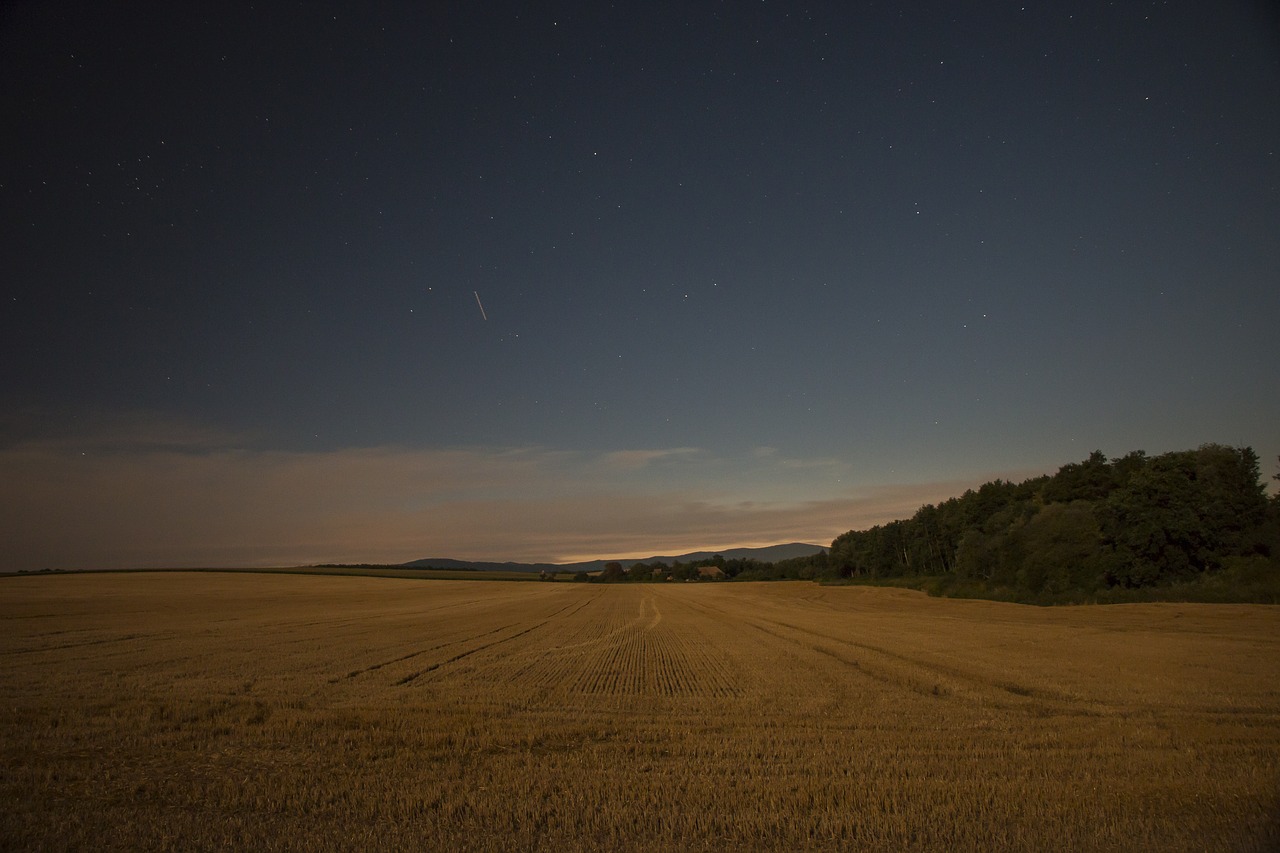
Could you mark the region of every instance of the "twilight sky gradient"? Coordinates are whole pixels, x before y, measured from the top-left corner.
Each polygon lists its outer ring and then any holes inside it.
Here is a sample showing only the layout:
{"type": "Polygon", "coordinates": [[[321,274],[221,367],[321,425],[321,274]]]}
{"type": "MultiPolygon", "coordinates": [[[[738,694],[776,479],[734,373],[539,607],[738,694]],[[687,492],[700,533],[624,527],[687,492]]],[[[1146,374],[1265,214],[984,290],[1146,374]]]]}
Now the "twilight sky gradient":
{"type": "Polygon", "coordinates": [[[1280,454],[1280,26],[1266,2],[693,2],[14,3],[0,14],[0,255],[5,281],[0,340],[0,569],[408,560],[423,557],[566,560],[831,539],[999,477],[1023,478],[1102,452],[1183,450],[1209,441],[1254,447],[1269,478],[1280,454]]]}

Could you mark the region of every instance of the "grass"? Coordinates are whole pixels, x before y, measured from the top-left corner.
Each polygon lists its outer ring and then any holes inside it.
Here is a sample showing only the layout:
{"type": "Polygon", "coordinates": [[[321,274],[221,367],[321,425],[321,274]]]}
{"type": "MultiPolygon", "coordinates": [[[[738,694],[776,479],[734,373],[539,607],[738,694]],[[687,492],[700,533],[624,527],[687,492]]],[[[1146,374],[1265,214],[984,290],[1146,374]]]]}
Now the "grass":
{"type": "Polygon", "coordinates": [[[407,585],[382,578],[205,573],[22,576],[0,584],[0,846],[6,849],[907,850],[1270,850],[1280,844],[1280,607],[1144,604],[1043,609],[985,601],[937,599],[902,589],[776,584],[585,585],[447,581],[407,585]]]}

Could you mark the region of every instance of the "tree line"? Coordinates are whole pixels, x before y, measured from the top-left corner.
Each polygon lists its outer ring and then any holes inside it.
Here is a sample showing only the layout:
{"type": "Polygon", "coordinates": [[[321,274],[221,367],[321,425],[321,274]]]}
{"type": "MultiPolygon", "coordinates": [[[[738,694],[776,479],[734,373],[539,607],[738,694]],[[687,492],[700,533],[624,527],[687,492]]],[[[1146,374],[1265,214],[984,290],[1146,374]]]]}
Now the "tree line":
{"type": "Polygon", "coordinates": [[[1056,473],[1016,483],[995,480],[939,504],[922,506],[911,518],[837,536],[826,558],[825,576],[873,580],[927,576],[949,578],[952,591],[961,586],[977,594],[997,592],[1013,598],[1050,600],[1115,589],[1139,589],[1193,582],[1228,571],[1234,579],[1276,577],[1280,568],[1280,500],[1267,498],[1259,472],[1258,458],[1252,449],[1206,444],[1197,449],[1150,456],[1137,450],[1111,462],[1098,450],[1082,462],[1065,465],[1056,473]]]}
{"type": "Polygon", "coordinates": [[[774,564],[746,558],[726,558],[717,554],[712,557],[689,562],[675,561],[670,564],[660,561],[649,563],[637,562],[625,568],[618,562],[607,562],[599,573],[580,572],[574,575],[573,581],[600,583],[688,581],[705,581],[724,580],[733,578],[753,579],[752,572],[767,572],[774,564]]]}

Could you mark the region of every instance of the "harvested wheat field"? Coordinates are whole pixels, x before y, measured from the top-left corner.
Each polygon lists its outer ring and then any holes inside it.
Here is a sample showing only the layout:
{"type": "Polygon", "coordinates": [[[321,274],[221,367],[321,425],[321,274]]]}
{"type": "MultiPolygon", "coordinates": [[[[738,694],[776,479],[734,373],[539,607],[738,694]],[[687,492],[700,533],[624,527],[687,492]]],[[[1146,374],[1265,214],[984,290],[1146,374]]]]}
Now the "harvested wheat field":
{"type": "Polygon", "coordinates": [[[916,592],[796,583],[600,585],[221,574],[163,573],[15,577],[0,581],[0,789],[0,841],[5,849],[504,850],[1267,850],[1280,846],[1280,607],[1148,605],[1044,609],[997,603],[930,599],[916,592]]]}

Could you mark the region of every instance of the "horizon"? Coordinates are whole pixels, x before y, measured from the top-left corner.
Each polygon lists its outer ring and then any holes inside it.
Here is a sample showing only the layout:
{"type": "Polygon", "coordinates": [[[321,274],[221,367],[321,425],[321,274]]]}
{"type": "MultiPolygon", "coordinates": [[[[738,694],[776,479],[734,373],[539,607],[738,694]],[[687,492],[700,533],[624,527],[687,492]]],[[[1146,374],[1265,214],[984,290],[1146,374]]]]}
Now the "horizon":
{"type": "Polygon", "coordinates": [[[412,563],[436,561],[482,564],[535,566],[539,565],[570,566],[616,561],[635,562],[685,558],[703,554],[714,556],[743,551],[761,551],[790,546],[817,547],[824,553],[830,550],[830,545],[800,542],[782,542],[760,546],[736,546],[716,549],[698,548],[677,553],[658,552],[642,555],[613,555],[552,562],[523,559],[460,558],[444,556],[423,557],[401,562],[377,562],[365,560],[347,560],[306,563],[219,565],[171,565],[157,566],[79,567],[63,568],[43,567],[39,569],[0,569],[3,574],[21,573],[26,574],[45,571],[74,572],[90,571],[209,570],[230,569],[234,570],[341,567],[346,566],[362,566],[409,567],[412,563]]]}
{"type": "MultiPolygon", "coordinates": [[[[468,551],[447,544],[458,541],[456,529],[443,536],[440,547],[424,558],[425,549],[412,544],[382,551],[366,546],[358,555],[309,556],[308,546],[280,546],[284,557],[253,556],[254,548],[237,556],[235,545],[203,551],[184,544],[200,537],[202,513],[191,511],[189,506],[180,506],[168,520],[177,526],[155,556],[139,558],[138,542],[148,539],[141,527],[115,529],[113,545],[120,555],[109,559],[73,556],[60,560],[25,559],[13,546],[14,538],[0,556],[0,573],[43,570],[80,571],[99,569],[267,568],[300,567],[328,564],[369,564],[400,565],[417,560],[442,559],[470,562],[567,564],[611,560],[641,560],[703,552],[712,554],[739,549],[759,549],[791,544],[803,544],[830,550],[832,540],[841,534],[909,518],[921,507],[960,497],[966,491],[996,480],[1018,483],[1056,472],[1061,464],[1042,472],[1006,472],[975,483],[930,483],[879,489],[853,501],[837,501],[823,506],[828,515],[863,521],[841,528],[828,539],[814,541],[815,537],[781,535],[773,540],[748,540],[743,544],[708,547],[700,532],[691,532],[679,545],[653,548],[650,542],[626,551],[619,548],[543,557],[520,552],[517,546],[501,554],[483,544],[488,528],[476,528],[473,532],[481,542],[468,551]]],[[[818,501],[805,505],[766,509],[748,508],[758,519],[762,515],[799,525],[794,530],[809,529],[818,501]]],[[[12,526],[54,514],[53,501],[66,501],[66,491],[49,489],[42,496],[50,502],[44,506],[30,494],[25,494],[21,506],[30,515],[6,517],[12,526]]],[[[263,468],[250,464],[242,469],[256,481],[265,505],[244,507],[243,517],[252,517],[282,496],[278,490],[264,487],[263,468]]],[[[91,503],[79,506],[62,505],[60,510],[85,517],[105,510],[93,488],[78,488],[70,491],[91,503]]],[[[117,472],[142,470],[145,466],[116,452],[117,472]]],[[[1277,478],[1259,470],[1266,493],[1277,494],[1277,478]]],[[[409,518],[407,537],[421,519],[409,518]]],[[[300,526],[310,521],[305,513],[294,519],[300,526]]],[[[7,454],[0,450],[0,470],[4,470],[7,454]]],[[[310,528],[300,527],[299,538],[308,538],[310,528]]],[[[572,538],[561,532],[561,542],[572,538]]],[[[1112,462],[1122,454],[1107,457],[1112,462]]],[[[582,509],[575,502],[570,509],[582,509]]]]}
{"type": "Polygon", "coordinates": [[[552,562],[529,560],[501,560],[473,559],[461,560],[452,557],[432,556],[393,565],[407,565],[413,562],[429,562],[433,560],[447,560],[460,562],[526,565],[550,565],[567,566],[614,561],[639,562],[648,562],[656,560],[677,559],[703,554],[711,556],[747,551],[756,552],[791,546],[798,546],[818,548],[825,552],[830,549],[830,544],[824,545],[805,542],[781,542],[768,545],[736,546],[721,548],[693,548],[678,552],[660,550],[642,554],[600,556],[552,562]]]}

